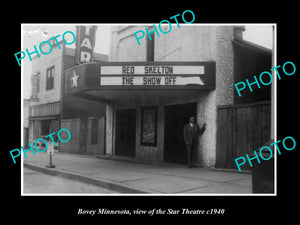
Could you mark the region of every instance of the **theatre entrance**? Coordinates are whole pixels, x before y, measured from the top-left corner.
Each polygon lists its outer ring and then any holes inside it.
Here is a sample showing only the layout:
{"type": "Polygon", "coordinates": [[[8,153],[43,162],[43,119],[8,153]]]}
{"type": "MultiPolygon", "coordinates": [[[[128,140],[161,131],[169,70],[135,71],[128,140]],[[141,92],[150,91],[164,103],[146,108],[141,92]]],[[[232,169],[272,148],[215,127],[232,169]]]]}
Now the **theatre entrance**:
{"type": "Polygon", "coordinates": [[[194,116],[196,120],[197,104],[195,103],[191,103],[187,104],[175,105],[165,107],[165,123],[164,146],[164,162],[169,162],[187,164],[187,157],[185,145],[184,143],[183,132],[184,125],[188,123],[189,117],[194,116]]]}
{"type": "Polygon", "coordinates": [[[136,129],[135,131],[136,123],[136,109],[124,109],[120,110],[116,110],[116,141],[115,154],[119,156],[135,157],[135,141],[136,129]]]}

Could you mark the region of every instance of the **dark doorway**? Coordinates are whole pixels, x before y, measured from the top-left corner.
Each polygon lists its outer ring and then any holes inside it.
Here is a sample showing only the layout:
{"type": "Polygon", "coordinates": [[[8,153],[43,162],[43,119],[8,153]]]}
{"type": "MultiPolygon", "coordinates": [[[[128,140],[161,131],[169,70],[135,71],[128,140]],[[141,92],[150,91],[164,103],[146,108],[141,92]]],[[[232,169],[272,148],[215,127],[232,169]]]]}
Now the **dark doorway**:
{"type": "Polygon", "coordinates": [[[196,103],[190,103],[188,104],[174,105],[165,107],[165,123],[164,146],[164,161],[167,162],[179,163],[186,164],[187,160],[187,156],[184,142],[183,137],[183,131],[184,125],[188,123],[189,117],[194,116],[196,120],[197,108],[196,103]]]}
{"type": "Polygon", "coordinates": [[[47,136],[50,132],[50,120],[42,120],[41,123],[41,136],[47,136]]]}
{"type": "Polygon", "coordinates": [[[25,149],[29,148],[29,128],[24,127],[23,132],[24,137],[23,135],[24,140],[23,138],[23,144],[24,148],[27,148],[25,149]]]}
{"type": "Polygon", "coordinates": [[[136,109],[124,109],[120,110],[116,110],[116,143],[115,154],[119,156],[135,157],[135,151],[136,121],[136,109]]]}

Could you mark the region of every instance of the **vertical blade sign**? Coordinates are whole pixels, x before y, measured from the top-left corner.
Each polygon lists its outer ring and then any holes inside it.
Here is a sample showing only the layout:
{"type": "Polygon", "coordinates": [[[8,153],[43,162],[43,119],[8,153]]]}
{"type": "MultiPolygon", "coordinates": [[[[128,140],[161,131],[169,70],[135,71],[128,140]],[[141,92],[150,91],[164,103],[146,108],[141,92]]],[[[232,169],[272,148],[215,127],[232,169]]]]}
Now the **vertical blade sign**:
{"type": "Polygon", "coordinates": [[[93,62],[93,52],[95,44],[95,36],[97,27],[95,26],[76,26],[76,49],[75,53],[76,63],[77,65],[80,64],[84,63],[93,62]]]}

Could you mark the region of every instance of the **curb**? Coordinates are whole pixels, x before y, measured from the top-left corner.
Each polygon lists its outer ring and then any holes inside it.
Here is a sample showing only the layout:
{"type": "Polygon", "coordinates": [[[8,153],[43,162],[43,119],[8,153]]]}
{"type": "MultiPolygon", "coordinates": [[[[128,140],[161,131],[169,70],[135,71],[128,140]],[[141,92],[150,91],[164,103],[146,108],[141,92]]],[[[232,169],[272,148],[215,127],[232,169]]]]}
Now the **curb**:
{"type": "Polygon", "coordinates": [[[24,167],[33,170],[49,175],[56,176],[82,182],[111,190],[122,193],[139,194],[153,194],[156,192],[151,192],[150,190],[146,190],[142,188],[133,187],[128,185],[121,184],[121,183],[106,179],[100,178],[102,179],[96,179],[87,175],[83,175],[78,173],[67,171],[61,170],[56,168],[52,168],[52,169],[44,167],[33,165],[32,164],[24,163],[24,167]]]}

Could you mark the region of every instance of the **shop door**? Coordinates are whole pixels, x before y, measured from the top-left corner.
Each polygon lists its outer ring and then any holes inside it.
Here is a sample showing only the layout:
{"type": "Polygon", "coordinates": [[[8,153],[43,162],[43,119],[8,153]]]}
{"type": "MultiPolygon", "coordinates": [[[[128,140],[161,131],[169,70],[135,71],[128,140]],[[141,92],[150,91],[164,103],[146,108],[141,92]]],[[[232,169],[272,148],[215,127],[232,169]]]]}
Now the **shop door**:
{"type": "Polygon", "coordinates": [[[136,124],[136,110],[134,109],[123,109],[121,110],[117,110],[116,113],[116,143],[115,154],[119,156],[135,157],[135,142],[136,128],[135,130],[136,124]]]}
{"type": "Polygon", "coordinates": [[[188,123],[190,116],[194,116],[196,120],[196,111],[197,113],[196,103],[188,103],[190,104],[174,105],[165,107],[165,123],[164,146],[164,161],[167,162],[179,163],[186,164],[187,160],[187,156],[183,136],[183,130],[184,126],[188,123]]]}

